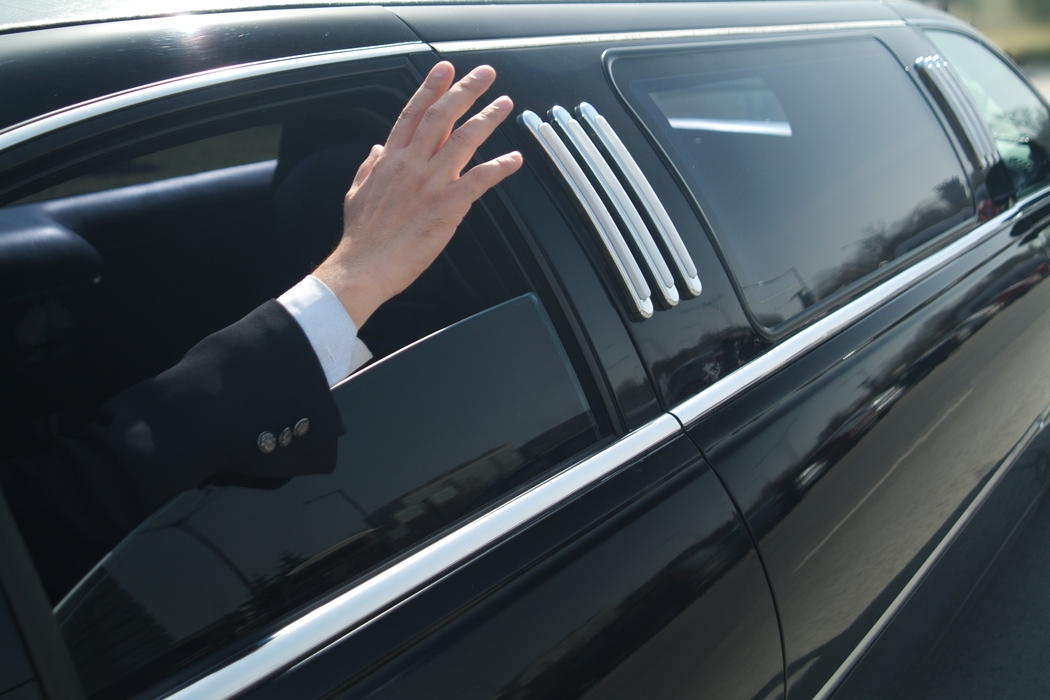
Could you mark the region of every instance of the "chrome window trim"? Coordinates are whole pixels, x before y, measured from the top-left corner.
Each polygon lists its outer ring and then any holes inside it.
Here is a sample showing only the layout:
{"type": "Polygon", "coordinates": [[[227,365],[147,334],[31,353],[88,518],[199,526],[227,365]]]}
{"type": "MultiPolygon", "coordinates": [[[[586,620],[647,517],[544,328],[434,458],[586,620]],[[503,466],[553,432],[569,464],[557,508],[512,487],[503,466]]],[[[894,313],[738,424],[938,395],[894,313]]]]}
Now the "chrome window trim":
{"type": "Polygon", "coordinates": [[[644,206],[651,221],[664,242],[679,273],[685,282],[687,292],[693,297],[701,295],[702,287],[694,261],[657,194],[626,146],[606,119],[589,103],[583,102],[576,109],[578,115],[597,137],[644,206]]]}
{"type": "Polygon", "coordinates": [[[608,163],[581,126],[568,111],[558,104],[550,109],[551,118],[565,137],[573,144],[583,161],[609,196],[610,200],[637,246],[646,264],[657,283],[661,294],[667,305],[674,306],[679,302],[679,295],[673,276],[643,219],[608,163]]]}
{"type": "Polygon", "coordinates": [[[1050,406],[1043,411],[997,468],[993,471],[992,475],[924,562],[850,654],[815,696],[812,700],[828,700],[862,656],[866,653],[919,586],[922,581],[980,509],[1035,437],[1050,419],[1050,406]]]}
{"type": "Polygon", "coordinates": [[[607,252],[624,282],[634,304],[636,312],[644,318],[652,317],[653,307],[650,290],[638,264],[597,192],[590,183],[582,169],[553,128],[532,111],[526,109],[520,116],[521,123],[535,138],[549,157],[573,193],[590,220],[607,252]]]}
{"type": "Polygon", "coordinates": [[[59,110],[10,127],[0,132],[0,152],[42,135],[96,117],[151,101],[228,82],[312,67],[377,58],[398,56],[430,51],[430,47],[421,41],[398,43],[338,50],[241,64],[205,71],[158,82],[105,96],[59,110]]]}
{"type": "Polygon", "coordinates": [[[747,364],[724,377],[714,384],[669,410],[686,426],[697,421],[830,338],[944,265],[981,243],[1014,219],[1023,215],[1023,206],[1050,194],[1049,186],[1022,199],[1011,209],[999,215],[941,249],[916,262],[844,306],[790,336],[747,364]]]}
{"type": "Polygon", "coordinates": [[[226,700],[241,694],[295,664],[431,582],[437,577],[570,497],[679,433],[682,427],[670,414],[662,415],[593,455],[463,526],[291,623],[260,642],[244,656],[168,696],[169,700],[226,700]]]}
{"type": "Polygon", "coordinates": [[[786,33],[873,29],[878,28],[905,27],[907,23],[902,20],[865,20],[836,22],[754,26],[743,26],[674,30],[581,34],[477,40],[463,40],[432,42],[431,46],[437,53],[448,53],[545,47],[594,43],[614,43],[644,41],[660,41],[685,39],[726,37],[786,33]]]}

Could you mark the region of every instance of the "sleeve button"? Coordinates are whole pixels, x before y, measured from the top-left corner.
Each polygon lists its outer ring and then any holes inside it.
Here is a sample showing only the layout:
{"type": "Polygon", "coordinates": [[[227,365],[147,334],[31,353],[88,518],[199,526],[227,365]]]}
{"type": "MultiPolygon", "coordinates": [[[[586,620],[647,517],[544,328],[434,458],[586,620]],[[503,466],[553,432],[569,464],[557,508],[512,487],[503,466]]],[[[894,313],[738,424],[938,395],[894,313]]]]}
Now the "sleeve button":
{"type": "Polygon", "coordinates": [[[291,428],[285,428],[280,434],[279,439],[279,443],[281,447],[287,447],[291,444],[293,437],[293,433],[291,428]]]}
{"type": "Polygon", "coordinates": [[[277,441],[273,433],[268,431],[264,431],[259,436],[257,440],[257,444],[261,452],[268,454],[274,451],[277,445],[277,441]]]}
{"type": "Polygon", "coordinates": [[[307,434],[309,430],[310,424],[308,418],[303,418],[295,424],[294,429],[294,435],[297,437],[301,437],[307,434]]]}

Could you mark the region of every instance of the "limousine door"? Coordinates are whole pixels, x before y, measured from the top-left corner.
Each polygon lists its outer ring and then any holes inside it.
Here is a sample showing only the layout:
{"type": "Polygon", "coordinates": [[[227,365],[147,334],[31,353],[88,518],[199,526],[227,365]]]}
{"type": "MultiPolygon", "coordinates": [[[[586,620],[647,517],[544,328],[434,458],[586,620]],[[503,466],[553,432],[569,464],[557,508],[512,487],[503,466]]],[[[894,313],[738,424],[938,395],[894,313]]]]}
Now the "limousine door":
{"type": "MultiPolygon", "coordinates": [[[[626,698],[651,697],[768,698],[783,697],[783,665],[775,611],[761,564],[742,520],[717,477],[671,415],[660,415],[619,433],[610,443],[520,496],[528,501],[575,479],[583,488],[569,497],[559,498],[505,538],[501,537],[380,616],[281,675],[249,696],[255,700],[296,697],[371,698],[626,698]]],[[[504,187],[514,218],[564,275],[572,271],[571,298],[605,299],[605,309],[619,323],[608,295],[583,253],[579,242],[595,235],[578,215],[557,171],[546,165],[528,132],[512,127],[502,136],[526,149],[526,168],[504,187]]],[[[637,421],[648,387],[609,383],[621,421],[637,421]]],[[[642,373],[636,353],[623,353],[606,379],[642,373]]],[[[615,336],[621,326],[594,329],[595,317],[576,317],[591,343],[615,336]]],[[[501,67],[499,54],[471,57],[501,67]]],[[[498,521],[483,515],[478,537],[498,521]]]]}
{"type": "MultiPolygon", "coordinates": [[[[673,408],[746,517],[769,575],[783,628],[788,698],[827,697],[904,601],[954,534],[1039,432],[1050,397],[1050,369],[1043,348],[1050,330],[1047,237],[1044,226],[1046,106],[1032,94],[1003,64],[996,81],[1012,81],[1014,102],[998,113],[1015,116],[1013,148],[1030,160],[1009,173],[1011,187],[1002,189],[1003,166],[1010,168],[1006,125],[993,126],[991,140],[964,128],[938,90],[962,85],[977,92],[978,71],[951,57],[962,82],[944,85],[931,49],[914,30],[905,27],[818,41],[744,43],[705,50],[625,53],[610,65],[626,99],[678,167],[727,263],[752,324],[773,344],[758,357],[673,408]],[[898,56],[906,50],[924,58],[905,70],[898,56]],[[728,118],[746,96],[751,114],[728,118]]],[[[1008,99],[988,85],[988,96],[955,93],[965,108],[1008,99]]],[[[955,36],[932,39],[948,55],[955,36]]]]}

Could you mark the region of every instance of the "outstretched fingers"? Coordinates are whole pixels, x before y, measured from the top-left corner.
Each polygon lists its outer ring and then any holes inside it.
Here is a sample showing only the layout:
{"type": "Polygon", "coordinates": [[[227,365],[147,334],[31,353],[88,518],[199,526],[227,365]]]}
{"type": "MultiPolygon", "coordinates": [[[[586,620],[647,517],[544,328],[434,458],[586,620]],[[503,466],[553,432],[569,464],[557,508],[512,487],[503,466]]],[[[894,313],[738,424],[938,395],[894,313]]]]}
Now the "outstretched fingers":
{"type": "Polygon", "coordinates": [[[451,186],[459,191],[461,195],[473,202],[479,198],[489,189],[519,169],[522,163],[522,157],[519,152],[513,151],[473,167],[455,182],[451,186]]]}
{"type": "Polygon", "coordinates": [[[513,101],[508,96],[501,96],[452,132],[434,159],[436,166],[456,177],[469,162],[476,150],[510,114],[513,108],[513,101]]]}
{"type": "Polygon", "coordinates": [[[457,82],[442,96],[427,109],[420,120],[412,141],[413,148],[417,148],[429,158],[439,150],[451,133],[455,123],[480,97],[494,82],[496,75],[494,69],[486,64],[475,68],[457,82]]]}
{"type": "Polygon", "coordinates": [[[405,106],[391,131],[386,143],[388,147],[399,148],[407,146],[411,142],[424,115],[431,106],[447,93],[454,77],[454,67],[447,61],[442,61],[435,65],[430,71],[420,87],[405,106]]]}

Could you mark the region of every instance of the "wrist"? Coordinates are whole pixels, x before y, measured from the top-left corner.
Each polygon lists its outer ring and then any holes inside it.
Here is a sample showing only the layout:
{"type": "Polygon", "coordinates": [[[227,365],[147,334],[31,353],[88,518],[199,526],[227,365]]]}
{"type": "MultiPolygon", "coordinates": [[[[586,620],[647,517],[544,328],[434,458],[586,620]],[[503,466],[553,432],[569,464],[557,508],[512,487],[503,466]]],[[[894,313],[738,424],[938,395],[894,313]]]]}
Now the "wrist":
{"type": "Polygon", "coordinates": [[[312,273],[332,291],[342,304],[356,327],[360,329],[383,301],[379,287],[369,276],[366,271],[351,263],[344,263],[338,259],[336,254],[325,261],[312,273]]]}

